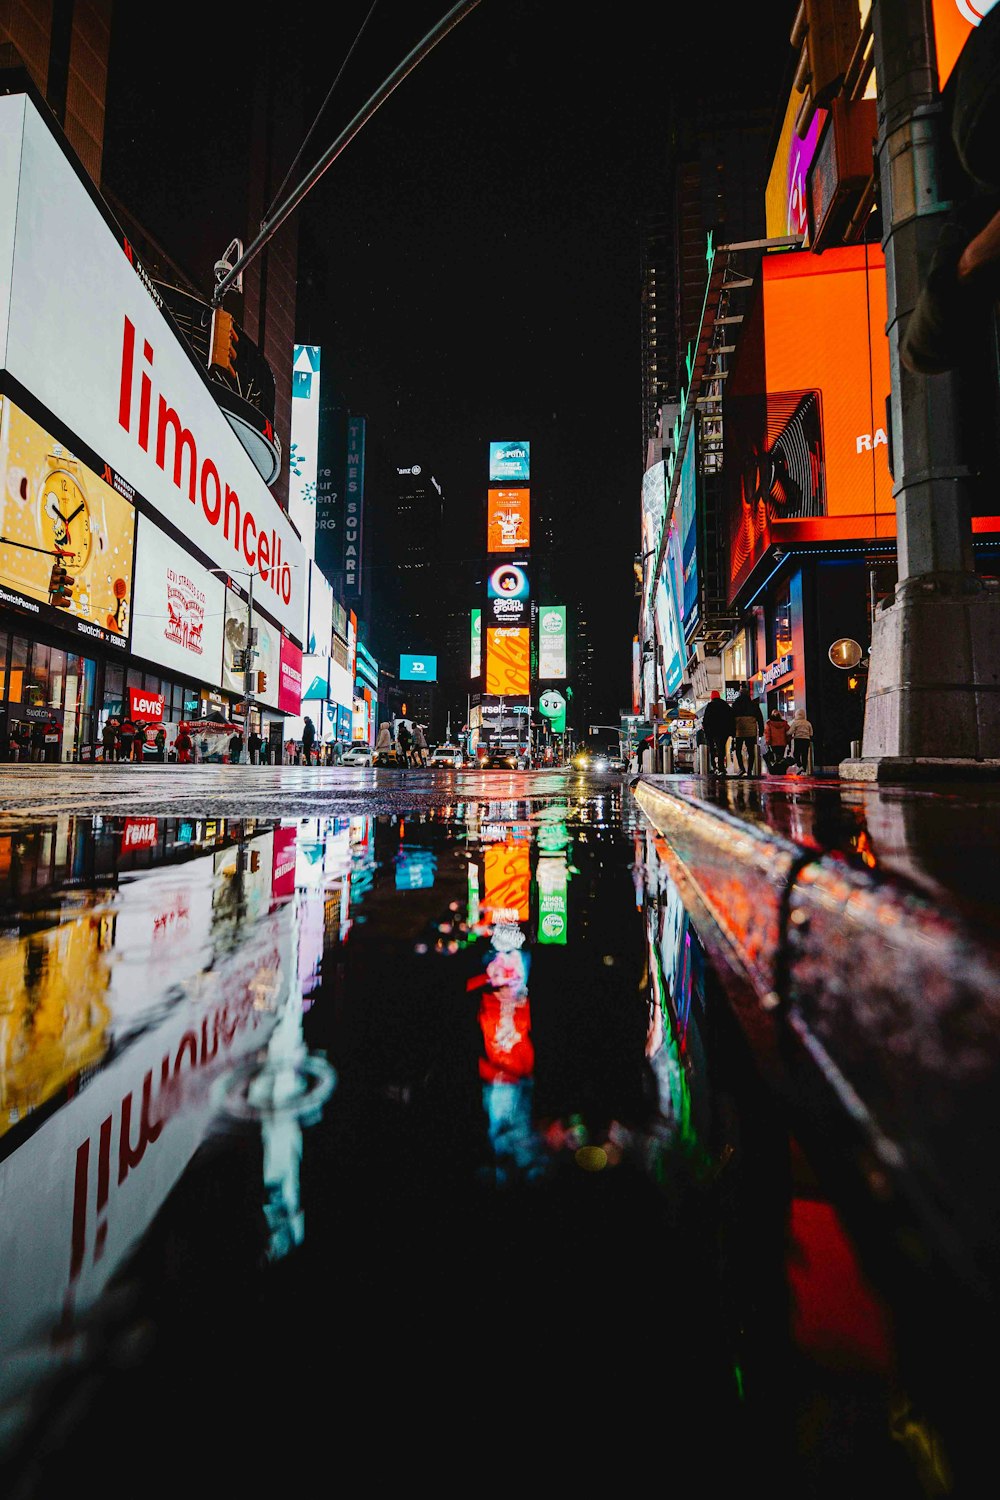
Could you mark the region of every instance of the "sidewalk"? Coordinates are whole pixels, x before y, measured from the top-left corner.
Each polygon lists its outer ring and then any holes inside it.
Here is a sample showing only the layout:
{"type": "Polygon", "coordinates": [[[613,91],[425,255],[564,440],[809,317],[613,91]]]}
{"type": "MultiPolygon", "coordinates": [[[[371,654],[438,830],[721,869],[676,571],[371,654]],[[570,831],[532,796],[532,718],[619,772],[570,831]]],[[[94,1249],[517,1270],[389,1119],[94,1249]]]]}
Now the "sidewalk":
{"type": "MultiPolygon", "coordinates": [[[[709,951],[730,961],[756,996],[757,1022],[768,1020],[778,1054],[809,1057],[811,1077],[823,1079],[839,1123],[848,1126],[874,1193],[906,1201],[938,1255],[976,1301],[1000,1309],[1000,1016],[1000,784],[892,786],[808,778],[711,779],[688,776],[644,776],[631,782],[636,801],[668,847],[672,870],[709,951]]],[[[784,1080],[800,1105],[811,1085],[793,1064],[784,1080]]]]}

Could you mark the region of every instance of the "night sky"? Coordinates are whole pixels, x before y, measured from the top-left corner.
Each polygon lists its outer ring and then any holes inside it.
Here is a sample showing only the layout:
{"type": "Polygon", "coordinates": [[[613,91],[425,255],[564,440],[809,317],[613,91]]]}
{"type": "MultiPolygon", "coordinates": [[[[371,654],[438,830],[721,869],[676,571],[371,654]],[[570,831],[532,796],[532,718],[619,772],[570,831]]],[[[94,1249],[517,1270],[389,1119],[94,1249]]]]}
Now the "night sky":
{"type": "MultiPolygon", "coordinates": [[[[605,720],[627,707],[636,605],[632,589],[643,459],[640,388],[639,222],[642,209],[664,201],[670,96],[774,99],[786,70],[794,0],[764,7],[586,6],[555,0],[481,0],[410,74],[327,170],[300,207],[299,340],[322,346],[323,375],[367,421],[368,475],[419,461],[444,485],[452,570],[479,554],[488,439],[530,439],[533,491],[548,500],[566,567],[572,560],[595,625],[595,715],[605,720]]],[[[346,0],[338,6],[285,5],[269,12],[268,30],[256,30],[207,7],[170,6],[168,28],[153,38],[145,6],[116,5],[109,70],[104,177],[207,294],[214,260],[245,227],[245,145],[254,73],[263,48],[281,46],[298,59],[303,93],[288,101],[304,136],[368,15],[372,13],[291,182],[295,185],[400,62],[452,8],[446,3],[346,0]]]]}

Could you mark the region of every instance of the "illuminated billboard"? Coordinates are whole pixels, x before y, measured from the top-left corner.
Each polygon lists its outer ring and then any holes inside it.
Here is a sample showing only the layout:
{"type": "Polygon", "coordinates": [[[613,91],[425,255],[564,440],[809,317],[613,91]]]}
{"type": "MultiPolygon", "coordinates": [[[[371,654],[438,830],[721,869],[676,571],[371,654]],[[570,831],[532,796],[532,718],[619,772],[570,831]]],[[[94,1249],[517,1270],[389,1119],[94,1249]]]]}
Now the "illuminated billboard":
{"type": "Polygon", "coordinates": [[[883,257],[875,245],[830,248],[820,257],[802,251],[764,257],[758,290],[745,318],[739,349],[731,367],[725,403],[725,468],[730,526],[730,602],[736,596],[769,546],[882,538],[895,536],[895,509],[887,461],[888,439],[884,417],[890,377],[886,322],[886,281],[883,257]]]}
{"type": "Polygon", "coordinates": [[[277,705],[280,712],[297,716],[300,712],[302,693],[302,671],[303,655],[300,647],[282,634],[279,644],[278,682],[277,691],[277,705]]]}
{"type": "Polygon", "coordinates": [[[0,602],[20,607],[33,617],[91,638],[125,647],[131,614],[135,512],[130,502],[7,397],[0,397],[0,467],[5,475],[0,526],[0,602]],[[65,570],[58,592],[50,590],[56,566],[65,570]]]}
{"type": "Polygon", "coordinates": [[[530,542],[530,491],[526,488],[514,488],[510,489],[490,488],[488,492],[488,552],[492,554],[517,551],[526,548],[530,542]]]}
{"type": "Polygon", "coordinates": [[[208,571],[142,513],[138,518],[135,578],[136,605],[133,619],[132,646],[134,653],[168,669],[214,686],[221,681],[225,584],[219,576],[208,571]]]}
{"type": "Polygon", "coordinates": [[[487,621],[490,626],[527,626],[530,615],[530,588],[526,570],[522,563],[506,562],[492,570],[487,579],[487,621]]]}
{"type": "Polygon", "coordinates": [[[530,478],[530,445],[528,441],[490,441],[489,446],[489,482],[523,481],[527,482],[530,478]]]}
{"type": "Polygon", "coordinates": [[[344,598],[359,598],[362,586],[362,551],[364,496],[365,440],[365,418],[350,416],[347,423],[346,492],[344,531],[344,598]]]}
{"type": "Polygon", "coordinates": [[[527,695],[530,690],[530,631],[526,628],[489,627],[487,631],[485,690],[487,694],[504,694],[527,695]]]}
{"type": "Polygon", "coordinates": [[[401,681],[420,681],[435,682],[437,678],[437,655],[426,655],[401,654],[400,659],[399,677],[401,681]]]}
{"type": "Polygon", "coordinates": [[[316,485],[317,481],[321,351],[318,346],[295,344],[293,353],[292,390],[290,429],[289,476],[289,500],[288,513],[301,535],[306,552],[311,559],[315,554],[316,518],[316,485]]]}
{"type": "Polygon", "coordinates": [[[470,620],[471,629],[470,638],[470,676],[475,679],[480,675],[482,668],[482,609],[472,609],[470,620]]]}
{"type": "Polygon", "coordinates": [[[332,588],[314,561],[309,561],[309,585],[308,618],[306,633],[306,643],[309,654],[330,655],[333,630],[333,597],[332,588]]]}
{"type": "Polygon", "coordinates": [[[938,87],[943,89],[972,30],[979,25],[984,16],[993,9],[998,0],[932,0],[932,12],[938,70],[938,87]]]}
{"type": "MultiPolygon", "coordinates": [[[[24,93],[0,96],[0,137],[4,147],[0,164],[0,346],[8,373],[48,412],[52,412],[90,455],[100,455],[102,468],[144,499],[210,560],[234,571],[253,568],[259,603],[298,637],[305,612],[303,545],[217,401],[203,369],[196,368],[189,345],[161,310],[155,287],[138,264],[133,247],[106,220],[89,180],[80,178],[48,121],[24,93]],[[66,246],[72,244],[73,271],[67,275],[66,246]]],[[[107,634],[116,596],[93,624],[107,634]]],[[[127,579],[125,567],[114,567],[110,584],[127,579]]],[[[110,529],[104,539],[116,545],[110,529]]]]}
{"type": "Polygon", "coordinates": [[[539,640],[538,677],[544,680],[565,679],[567,669],[566,646],[566,607],[559,605],[540,606],[538,622],[539,640]]]}
{"type": "MultiPolygon", "coordinates": [[[[228,691],[242,698],[245,692],[246,680],[244,668],[236,666],[236,653],[244,651],[247,646],[247,601],[241,590],[229,586],[226,591],[225,618],[223,633],[222,685],[228,691]]],[[[254,691],[257,699],[272,707],[279,707],[281,632],[277,627],[260,615],[255,607],[253,614],[253,624],[257,637],[251,669],[254,675],[254,691]],[[266,675],[266,684],[262,692],[257,686],[257,674],[262,672],[266,675]]]]}
{"type": "Polygon", "coordinates": [[[685,633],[689,633],[698,617],[697,486],[695,455],[696,445],[692,434],[686,446],[681,468],[680,483],[675,509],[678,518],[678,538],[682,563],[677,593],[678,617],[685,633]]]}
{"type": "Polygon", "coordinates": [[[803,245],[808,244],[808,225],[806,179],[827,114],[826,109],[816,109],[804,139],[800,139],[794,129],[794,122],[803,98],[794,88],[790,95],[765,191],[765,215],[766,233],[769,238],[803,235],[803,245]]]}

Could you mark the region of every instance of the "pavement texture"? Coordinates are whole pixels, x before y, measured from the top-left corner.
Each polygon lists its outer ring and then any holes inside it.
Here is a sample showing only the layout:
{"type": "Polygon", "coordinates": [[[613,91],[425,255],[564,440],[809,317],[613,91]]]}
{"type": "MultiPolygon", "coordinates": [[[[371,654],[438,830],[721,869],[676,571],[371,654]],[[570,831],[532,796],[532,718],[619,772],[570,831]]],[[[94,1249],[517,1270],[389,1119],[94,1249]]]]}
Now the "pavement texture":
{"type": "Polygon", "coordinates": [[[638,805],[664,838],[672,870],[704,937],[742,973],[767,1017],[804,1051],[852,1127],[874,1192],[905,1199],[941,1260],[977,1300],[1000,1307],[1000,1198],[992,1165],[1000,1148],[1000,870],[996,855],[1000,825],[1000,786],[964,784],[902,787],[781,777],[745,779],[649,776],[632,784],[638,805]]]}

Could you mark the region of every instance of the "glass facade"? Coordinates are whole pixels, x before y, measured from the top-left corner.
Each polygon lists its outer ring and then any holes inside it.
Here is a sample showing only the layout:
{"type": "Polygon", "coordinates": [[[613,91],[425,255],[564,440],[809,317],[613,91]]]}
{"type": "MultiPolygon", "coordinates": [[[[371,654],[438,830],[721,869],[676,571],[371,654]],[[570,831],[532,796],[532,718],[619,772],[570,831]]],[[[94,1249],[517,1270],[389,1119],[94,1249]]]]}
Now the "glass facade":
{"type": "Polygon", "coordinates": [[[95,691],[98,667],[94,660],[75,652],[0,630],[0,758],[7,760],[76,760],[83,745],[93,742],[95,727],[95,691]]]}

